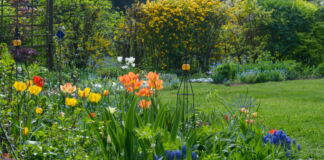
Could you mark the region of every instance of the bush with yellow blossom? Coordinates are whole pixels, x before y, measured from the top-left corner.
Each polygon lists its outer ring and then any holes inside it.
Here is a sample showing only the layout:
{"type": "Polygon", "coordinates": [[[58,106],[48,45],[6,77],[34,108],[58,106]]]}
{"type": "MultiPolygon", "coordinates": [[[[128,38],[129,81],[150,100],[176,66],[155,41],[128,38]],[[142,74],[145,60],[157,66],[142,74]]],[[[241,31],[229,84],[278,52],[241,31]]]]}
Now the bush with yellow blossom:
{"type": "Polygon", "coordinates": [[[214,46],[217,42],[220,29],[221,26],[225,20],[225,9],[222,2],[218,0],[179,0],[175,1],[165,0],[146,2],[145,4],[133,5],[133,8],[129,9],[127,13],[129,17],[126,22],[120,25],[120,29],[126,31],[115,39],[125,42],[123,38],[127,38],[128,39],[134,37],[134,46],[131,46],[135,52],[141,53],[141,56],[135,57],[140,63],[140,61],[154,67],[162,69],[179,69],[181,65],[177,66],[183,59],[184,54],[187,53],[191,56],[197,56],[197,61],[196,63],[203,67],[208,67],[208,61],[214,50],[214,46]]]}

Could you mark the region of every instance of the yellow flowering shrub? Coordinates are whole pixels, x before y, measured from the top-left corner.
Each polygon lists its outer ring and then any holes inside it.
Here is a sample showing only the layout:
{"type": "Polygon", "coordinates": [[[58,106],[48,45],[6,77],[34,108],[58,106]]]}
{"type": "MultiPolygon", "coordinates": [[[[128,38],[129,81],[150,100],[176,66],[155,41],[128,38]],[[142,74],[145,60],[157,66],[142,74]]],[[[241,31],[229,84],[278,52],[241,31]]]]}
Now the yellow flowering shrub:
{"type": "Polygon", "coordinates": [[[119,26],[124,32],[120,37],[116,37],[115,40],[126,41],[123,39],[128,39],[133,38],[134,42],[134,46],[131,46],[137,56],[139,62],[144,62],[144,58],[152,63],[147,65],[159,65],[157,67],[164,69],[170,69],[174,68],[181,69],[181,64],[178,63],[183,60],[185,53],[197,57],[198,65],[207,66],[206,61],[212,56],[212,52],[217,41],[219,30],[225,19],[225,8],[223,8],[222,2],[218,0],[179,0],[175,1],[169,0],[159,0],[133,6],[127,13],[129,17],[124,23],[119,26]]]}

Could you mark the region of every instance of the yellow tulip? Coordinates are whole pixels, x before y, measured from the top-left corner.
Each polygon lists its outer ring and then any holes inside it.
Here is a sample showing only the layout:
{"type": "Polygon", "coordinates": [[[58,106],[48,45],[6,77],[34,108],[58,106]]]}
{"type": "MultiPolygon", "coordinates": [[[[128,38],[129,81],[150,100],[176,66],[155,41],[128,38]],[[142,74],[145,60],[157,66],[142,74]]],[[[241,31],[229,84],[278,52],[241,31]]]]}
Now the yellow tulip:
{"type": "Polygon", "coordinates": [[[95,93],[90,93],[89,98],[90,102],[94,103],[98,103],[99,102],[101,98],[101,94],[95,93]]]}
{"type": "Polygon", "coordinates": [[[257,112],[254,112],[253,115],[256,119],[257,116],[257,112]]]}
{"type": "Polygon", "coordinates": [[[29,87],[33,85],[33,80],[28,80],[27,83],[28,88],[29,87]]]}
{"type": "Polygon", "coordinates": [[[79,89],[78,91],[78,95],[83,98],[89,97],[88,96],[90,92],[90,88],[85,88],[83,91],[79,89]]]}
{"type": "Polygon", "coordinates": [[[43,113],[43,109],[38,107],[35,108],[37,109],[35,109],[37,114],[42,114],[43,113]]]}
{"type": "Polygon", "coordinates": [[[14,84],[14,89],[15,87],[16,91],[21,92],[25,91],[27,87],[27,85],[26,84],[22,82],[17,82],[17,80],[14,84]]]}
{"type": "Polygon", "coordinates": [[[37,95],[41,92],[42,88],[35,85],[33,85],[28,88],[28,89],[30,93],[30,94],[35,95],[37,95]]]}
{"type": "Polygon", "coordinates": [[[77,102],[78,101],[74,98],[66,98],[65,100],[65,104],[68,106],[72,107],[76,106],[77,102]]]}
{"type": "Polygon", "coordinates": [[[23,130],[23,134],[26,135],[28,135],[29,131],[29,130],[26,126],[23,130]]]}

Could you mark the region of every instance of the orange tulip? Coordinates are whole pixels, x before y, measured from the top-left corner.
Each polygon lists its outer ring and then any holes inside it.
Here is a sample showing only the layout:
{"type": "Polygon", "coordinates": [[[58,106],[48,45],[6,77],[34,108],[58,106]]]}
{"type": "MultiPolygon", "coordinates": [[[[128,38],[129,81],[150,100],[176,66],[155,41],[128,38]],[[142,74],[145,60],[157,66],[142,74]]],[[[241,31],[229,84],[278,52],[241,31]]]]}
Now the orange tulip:
{"type": "Polygon", "coordinates": [[[143,99],[143,100],[139,102],[139,106],[143,109],[146,109],[150,107],[151,103],[151,101],[147,101],[143,99]]]}
{"type": "Polygon", "coordinates": [[[139,81],[138,76],[139,78],[139,74],[134,74],[133,72],[129,72],[129,73],[123,76],[120,76],[119,78],[120,82],[124,85],[128,92],[133,92],[134,90],[138,90],[142,84],[143,81],[139,81]]]}
{"type": "Polygon", "coordinates": [[[164,88],[163,87],[162,84],[163,86],[163,81],[161,80],[157,80],[155,84],[156,91],[157,89],[158,91],[164,88]]]}
{"type": "Polygon", "coordinates": [[[139,92],[135,93],[137,96],[143,96],[144,98],[144,96],[148,97],[152,95],[153,93],[152,89],[151,91],[150,88],[142,88],[139,92]]]}
{"type": "Polygon", "coordinates": [[[108,90],[104,90],[104,95],[107,96],[108,96],[109,92],[108,90]]]}
{"type": "Polygon", "coordinates": [[[154,83],[155,83],[155,80],[156,82],[159,78],[159,74],[155,73],[157,72],[152,73],[154,72],[149,72],[148,75],[144,76],[154,83]]]}

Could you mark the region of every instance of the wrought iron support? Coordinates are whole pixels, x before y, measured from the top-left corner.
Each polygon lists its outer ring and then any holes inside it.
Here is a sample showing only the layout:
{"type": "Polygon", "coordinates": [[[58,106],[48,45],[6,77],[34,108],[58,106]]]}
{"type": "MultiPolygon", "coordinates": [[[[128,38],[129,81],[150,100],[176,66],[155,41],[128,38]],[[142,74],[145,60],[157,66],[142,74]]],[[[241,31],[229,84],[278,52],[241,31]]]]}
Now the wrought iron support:
{"type": "MultiPolygon", "coordinates": [[[[183,131],[187,130],[185,124],[191,121],[193,123],[195,123],[195,115],[196,113],[195,108],[194,93],[190,79],[190,75],[189,70],[190,72],[190,66],[188,63],[188,55],[185,55],[184,63],[182,66],[183,74],[181,78],[181,82],[177,93],[177,111],[180,111],[180,116],[181,121],[183,124],[183,131]]],[[[195,125],[196,124],[192,125],[195,126],[195,125]]]]}
{"type": "Polygon", "coordinates": [[[48,51],[48,66],[49,70],[52,70],[54,66],[54,65],[53,61],[54,63],[53,50],[54,52],[53,43],[53,7],[54,9],[53,4],[53,0],[48,0],[48,14],[47,12],[48,16],[48,35],[47,39],[48,51]]]}

